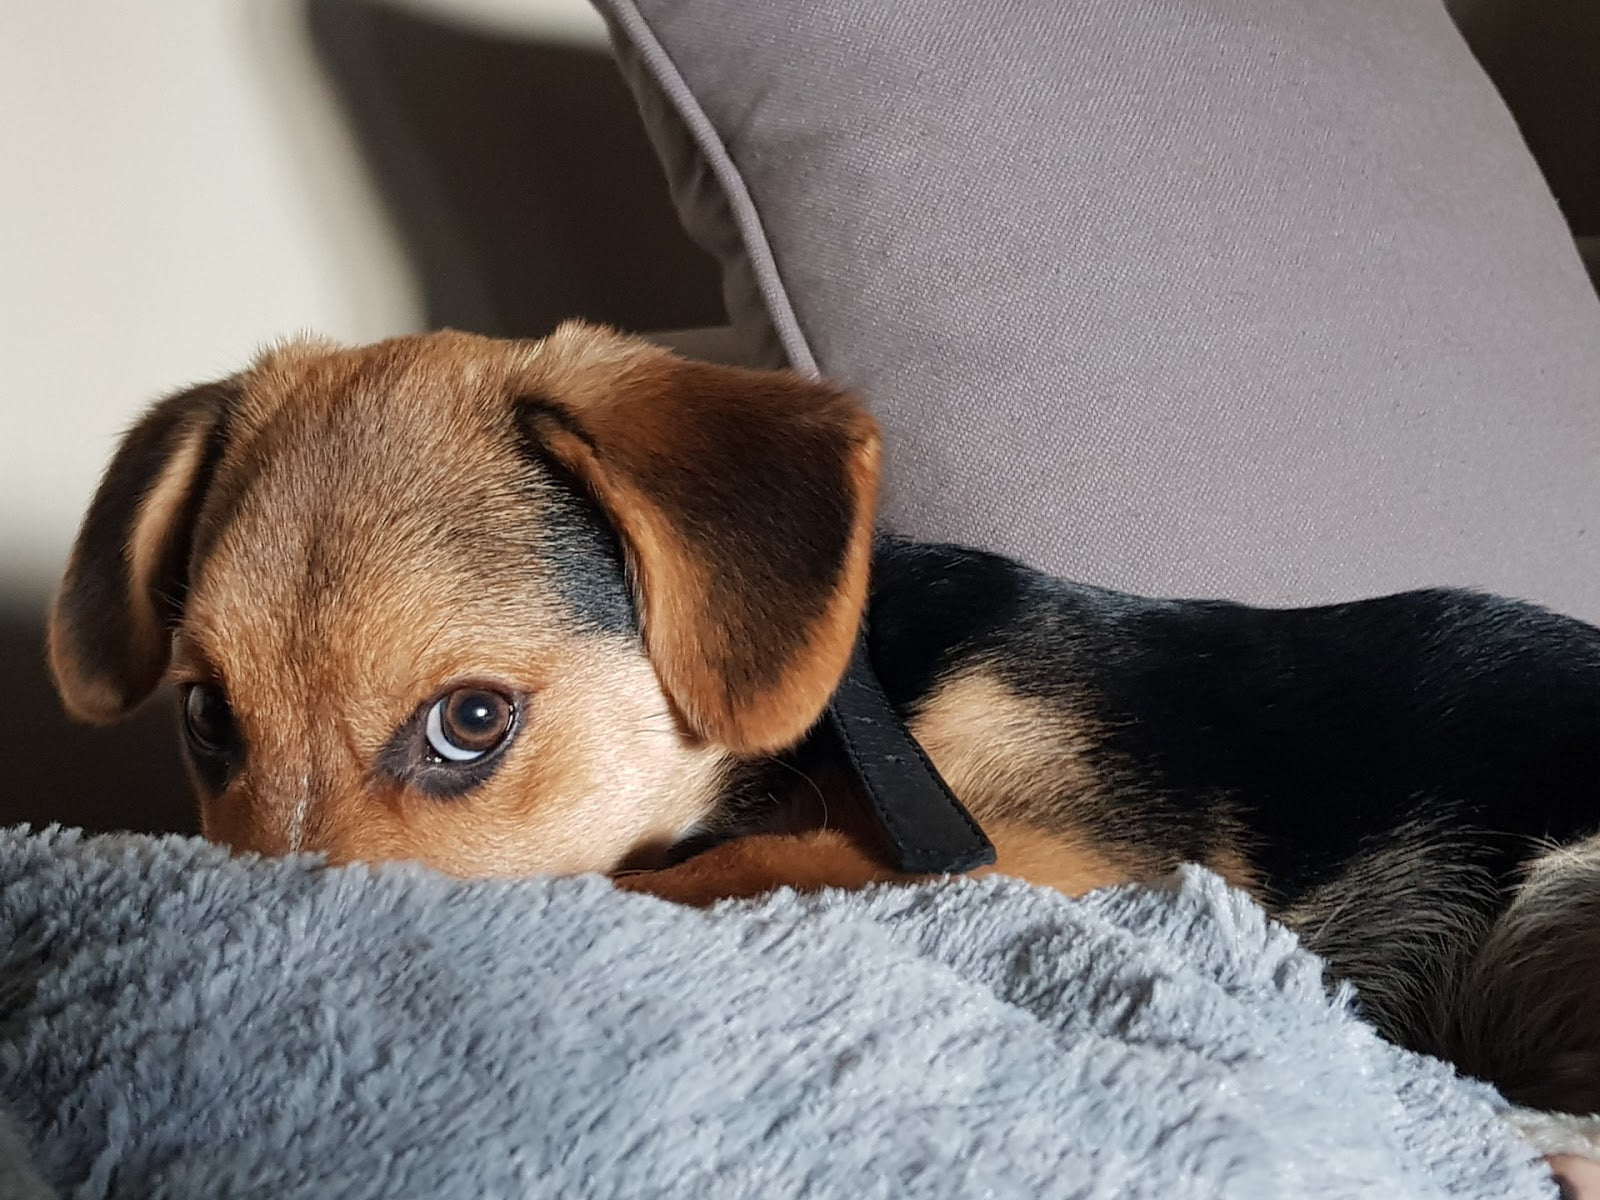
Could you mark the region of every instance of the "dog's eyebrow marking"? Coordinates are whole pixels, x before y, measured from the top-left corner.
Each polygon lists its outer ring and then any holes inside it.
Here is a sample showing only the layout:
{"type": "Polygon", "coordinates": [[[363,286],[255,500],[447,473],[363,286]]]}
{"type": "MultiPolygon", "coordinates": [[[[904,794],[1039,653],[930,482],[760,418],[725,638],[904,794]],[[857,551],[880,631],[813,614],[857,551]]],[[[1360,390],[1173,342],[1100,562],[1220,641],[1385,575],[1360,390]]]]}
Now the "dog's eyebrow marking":
{"type": "Polygon", "coordinates": [[[616,531],[587,487],[543,445],[538,427],[542,420],[558,426],[592,445],[592,440],[567,412],[553,402],[537,396],[524,396],[517,401],[517,438],[520,455],[539,473],[539,484],[532,493],[540,511],[539,556],[553,568],[553,583],[575,617],[584,625],[604,633],[638,635],[638,619],[623,565],[624,553],[616,531]]]}

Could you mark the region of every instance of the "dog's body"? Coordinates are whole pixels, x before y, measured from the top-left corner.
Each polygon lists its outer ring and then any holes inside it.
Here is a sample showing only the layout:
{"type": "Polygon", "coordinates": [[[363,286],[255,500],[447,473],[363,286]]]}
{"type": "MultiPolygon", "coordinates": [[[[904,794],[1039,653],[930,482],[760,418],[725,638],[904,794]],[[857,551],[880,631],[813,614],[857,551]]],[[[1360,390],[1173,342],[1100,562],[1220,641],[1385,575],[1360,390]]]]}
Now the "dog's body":
{"type": "MultiPolygon", "coordinates": [[[[1462,591],[1423,591],[1322,608],[1270,610],[1223,602],[1150,600],[1056,580],[987,553],[879,538],[867,628],[873,661],[887,692],[937,766],[998,845],[998,869],[1077,894],[1114,881],[1158,878],[1182,862],[1203,862],[1251,893],[1358,987],[1365,1013],[1396,1041],[1453,1057],[1531,1100],[1560,1104],[1563,1093],[1543,1087],[1556,1064],[1517,1062],[1535,958],[1546,958],[1544,981],[1574,1053],[1600,1033],[1600,1018],[1580,1015],[1600,1000],[1600,838],[1600,742],[1600,630],[1528,605],[1462,591]],[[1530,872],[1561,897],[1525,892],[1514,920],[1503,914],[1530,872]],[[1544,923],[1506,938],[1542,902],[1544,923]]],[[[844,818],[852,837],[816,836],[805,855],[787,838],[740,840],[640,881],[644,889],[692,902],[761,891],[780,880],[803,886],[895,878],[859,847],[868,835],[844,818]]],[[[847,774],[824,726],[781,768],[762,775],[763,792],[805,810],[815,780],[826,780],[825,808],[854,813],[847,774]]],[[[759,833],[764,820],[787,824],[785,806],[742,806],[727,818],[726,835],[759,833]]],[[[1595,1057],[1577,1054],[1560,1074],[1600,1104],[1595,1057]]]]}
{"type": "Polygon", "coordinates": [[[830,736],[816,723],[864,620],[876,673],[925,751],[996,843],[999,870],[1075,893],[1201,861],[1248,890],[1328,957],[1390,1037],[1453,1057],[1531,1104],[1600,1109],[1600,631],[1529,606],[1461,592],[1423,592],[1319,609],[1267,611],[1214,601],[1150,601],[1056,581],[987,554],[871,536],[878,445],[870,417],[838,390],[790,376],[696,365],[603,332],[570,325],[540,344],[497,343],[445,333],[358,350],[291,345],[237,377],[166,400],[124,442],[89,513],[52,618],[52,663],[68,707],[92,720],[119,716],[169,672],[180,682],[206,834],[243,850],[323,850],[336,860],[413,857],[462,874],[603,870],[627,885],[685,901],[891,878],[830,736]]]}

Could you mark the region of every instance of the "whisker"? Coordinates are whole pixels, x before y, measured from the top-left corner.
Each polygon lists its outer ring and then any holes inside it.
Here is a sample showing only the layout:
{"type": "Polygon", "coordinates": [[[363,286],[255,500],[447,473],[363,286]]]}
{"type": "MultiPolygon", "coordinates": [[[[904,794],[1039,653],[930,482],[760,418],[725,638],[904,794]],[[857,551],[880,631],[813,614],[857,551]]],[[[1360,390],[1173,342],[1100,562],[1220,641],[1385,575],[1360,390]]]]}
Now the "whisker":
{"type": "Polygon", "coordinates": [[[821,812],[821,828],[827,829],[830,814],[826,798],[822,790],[815,780],[795,766],[777,757],[770,757],[766,761],[783,768],[803,781],[811,790],[818,802],[821,812]]]}

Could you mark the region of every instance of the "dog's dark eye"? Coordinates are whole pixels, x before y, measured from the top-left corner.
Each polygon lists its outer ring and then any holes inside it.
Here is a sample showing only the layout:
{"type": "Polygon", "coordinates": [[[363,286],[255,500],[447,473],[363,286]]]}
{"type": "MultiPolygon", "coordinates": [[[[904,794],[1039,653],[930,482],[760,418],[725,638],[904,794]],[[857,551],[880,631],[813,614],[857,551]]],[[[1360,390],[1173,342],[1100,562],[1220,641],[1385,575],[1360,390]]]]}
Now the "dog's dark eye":
{"type": "Polygon", "coordinates": [[[235,727],[232,711],[222,690],[211,684],[191,684],[186,691],[183,708],[186,733],[193,747],[198,751],[209,754],[219,754],[230,748],[235,740],[235,727]]]}
{"type": "Polygon", "coordinates": [[[514,741],[521,725],[520,712],[527,698],[524,693],[483,683],[461,684],[419,705],[379,751],[373,766],[380,772],[428,797],[440,799],[462,796],[484,783],[506,759],[506,748],[514,741]]]}
{"type": "Polygon", "coordinates": [[[501,745],[510,735],[515,722],[516,710],[511,698],[497,692],[480,688],[462,688],[451,692],[436,702],[428,711],[425,729],[429,749],[444,760],[456,763],[472,762],[483,757],[501,745]]]}

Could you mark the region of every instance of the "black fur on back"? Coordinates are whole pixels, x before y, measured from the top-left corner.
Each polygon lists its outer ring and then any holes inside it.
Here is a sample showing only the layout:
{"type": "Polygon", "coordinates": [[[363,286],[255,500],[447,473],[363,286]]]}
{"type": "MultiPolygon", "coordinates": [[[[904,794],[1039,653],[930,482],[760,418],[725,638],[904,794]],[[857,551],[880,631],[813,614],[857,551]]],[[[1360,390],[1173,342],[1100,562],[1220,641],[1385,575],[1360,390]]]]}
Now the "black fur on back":
{"type": "Polygon", "coordinates": [[[1250,860],[1278,908],[1337,878],[1360,853],[1410,831],[1443,826],[1466,836],[1464,850],[1505,885],[1541,840],[1566,842],[1600,829],[1600,630],[1531,605],[1467,591],[1429,590],[1309,609],[1261,609],[1223,601],[1152,600],[1055,580],[992,554],[884,537],[878,543],[869,622],[873,659],[893,703],[912,712],[944,676],[979,663],[1021,694],[1089,716],[1097,730],[1096,769],[1126,782],[1126,802],[1103,835],[1161,847],[1176,859],[1204,859],[1222,819],[1242,824],[1250,860]]]}

